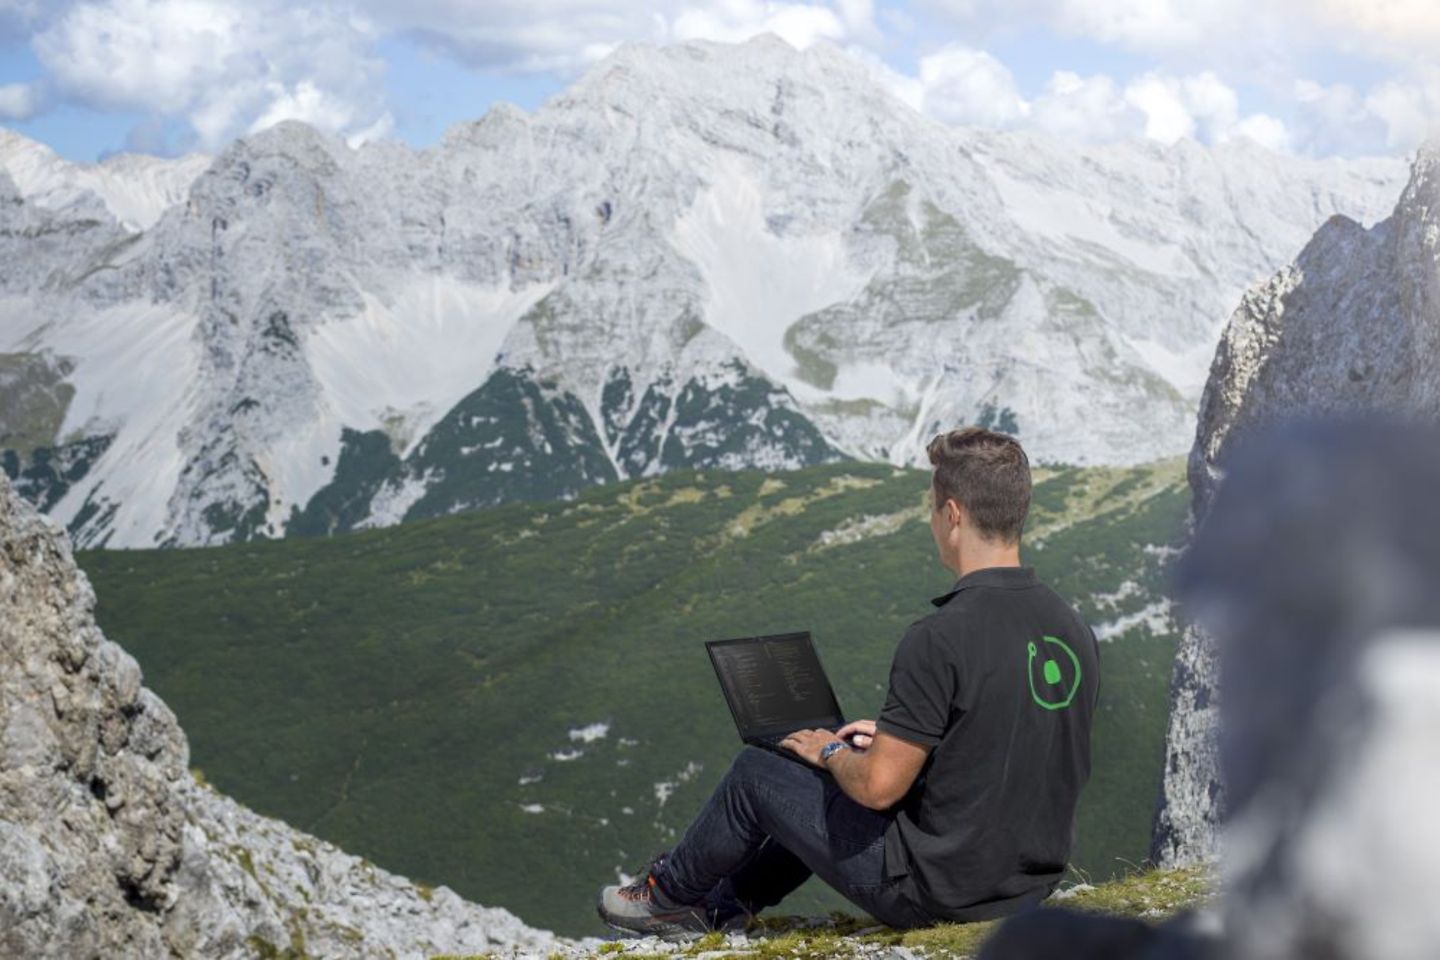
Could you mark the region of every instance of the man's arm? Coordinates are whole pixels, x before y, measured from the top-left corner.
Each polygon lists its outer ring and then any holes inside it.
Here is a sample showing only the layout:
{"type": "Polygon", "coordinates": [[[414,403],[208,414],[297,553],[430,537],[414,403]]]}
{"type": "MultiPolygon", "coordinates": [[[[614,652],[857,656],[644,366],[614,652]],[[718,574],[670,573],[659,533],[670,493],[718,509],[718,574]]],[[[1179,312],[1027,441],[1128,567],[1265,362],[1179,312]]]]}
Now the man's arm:
{"type": "Polygon", "coordinates": [[[837,734],[824,730],[802,730],[791,734],[781,741],[781,746],[792,751],[813,765],[829,771],[845,793],[862,806],[877,810],[888,809],[905,796],[918,775],[931,748],[896,737],[883,731],[875,732],[869,748],[862,751],[849,749],[837,750],[827,761],[821,762],[819,756],[821,748],[837,739],[837,734]]]}

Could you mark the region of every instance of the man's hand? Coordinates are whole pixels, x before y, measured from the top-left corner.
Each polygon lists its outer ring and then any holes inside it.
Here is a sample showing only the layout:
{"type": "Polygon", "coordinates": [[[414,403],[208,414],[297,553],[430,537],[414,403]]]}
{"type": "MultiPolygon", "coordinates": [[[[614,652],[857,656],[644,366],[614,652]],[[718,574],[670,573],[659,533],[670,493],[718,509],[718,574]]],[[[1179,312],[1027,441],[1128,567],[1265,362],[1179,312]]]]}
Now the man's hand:
{"type": "Polygon", "coordinates": [[[839,729],[835,735],[839,739],[846,740],[856,749],[866,749],[872,744],[876,729],[876,723],[872,720],[864,719],[849,722],[839,729]]]}
{"type": "Polygon", "coordinates": [[[795,731],[781,740],[779,745],[797,755],[811,765],[825,769],[825,765],[819,759],[820,750],[826,745],[841,738],[835,733],[821,729],[795,731]]]}

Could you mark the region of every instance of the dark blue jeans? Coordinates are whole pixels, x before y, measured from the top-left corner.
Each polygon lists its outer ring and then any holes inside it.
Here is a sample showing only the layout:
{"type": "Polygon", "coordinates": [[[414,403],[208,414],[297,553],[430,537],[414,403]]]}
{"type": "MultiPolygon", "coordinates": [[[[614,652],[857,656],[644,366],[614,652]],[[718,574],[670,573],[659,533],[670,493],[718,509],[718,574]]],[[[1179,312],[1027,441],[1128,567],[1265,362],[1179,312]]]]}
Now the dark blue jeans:
{"type": "Polygon", "coordinates": [[[814,873],[875,919],[897,929],[925,925],[936,921],[905,895],[904,878],[884,877],[884,837],[892,815],[866,808],[845,795],[829,773],[748,745],[742,750],[703,808],[656,872],[656,880],[665,896],[685,904],[734,902],[752,914],[776,904],[814,873]]]}

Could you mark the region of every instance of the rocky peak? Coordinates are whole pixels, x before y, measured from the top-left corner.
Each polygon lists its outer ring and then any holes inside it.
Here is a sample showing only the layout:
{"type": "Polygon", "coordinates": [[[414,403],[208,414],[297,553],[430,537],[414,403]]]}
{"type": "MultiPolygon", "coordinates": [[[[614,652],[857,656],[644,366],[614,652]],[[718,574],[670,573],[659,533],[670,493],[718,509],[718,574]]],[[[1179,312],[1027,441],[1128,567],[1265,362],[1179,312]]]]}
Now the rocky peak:
{"type": "Polygon", "coordinates": [[[100,211],[101,218],[112,218],[132,233],[152,227],[166,209],[182,201],[190,184],[209,164],[211,158],[198,153],[172,158],[117,153],[96,164],[73,163],[48,147],[5,128],[0,128],[0,170],[8,171],[26,198],[51,210],[64,211],[72,207],[100,211]]]}

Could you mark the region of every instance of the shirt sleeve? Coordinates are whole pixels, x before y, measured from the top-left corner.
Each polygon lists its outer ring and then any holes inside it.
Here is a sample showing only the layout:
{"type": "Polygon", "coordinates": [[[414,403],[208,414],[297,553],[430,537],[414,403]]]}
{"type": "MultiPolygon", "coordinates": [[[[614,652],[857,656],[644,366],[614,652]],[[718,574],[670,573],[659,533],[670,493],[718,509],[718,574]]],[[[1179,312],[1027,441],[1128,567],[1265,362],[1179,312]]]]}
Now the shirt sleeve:
{"type": "Polygon", "coordinates": [[[877,729],[912,742],[932,747],[938,744],[945,733],[951,714],[955,691],[954,666],[937,646],[928,627],[920,621],[911,625],[898,644],[891,668],[887,696],[877,721],[877,729]]]}

